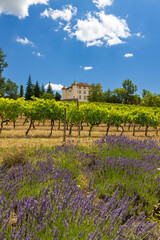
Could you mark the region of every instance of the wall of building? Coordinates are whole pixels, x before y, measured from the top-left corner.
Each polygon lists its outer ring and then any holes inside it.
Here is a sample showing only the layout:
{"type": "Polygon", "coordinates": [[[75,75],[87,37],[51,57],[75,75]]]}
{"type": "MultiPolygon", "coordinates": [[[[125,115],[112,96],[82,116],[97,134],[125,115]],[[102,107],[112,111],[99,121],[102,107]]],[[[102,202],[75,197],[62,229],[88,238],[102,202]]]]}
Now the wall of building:
{"type": "Polygon", "coordinates": [[[72,99],[79,98],[77,99],[81,102],[87,102],[87,95],[88,97],[90,87],[84,86],[72,85],[72,87],[68,88],[62,90],[62,96],[63,100],[68,99],[72,99]]]}
{"type": "Polygon", "coordinates": [[[88,97],[90,87],[78,86],[78,98],[80,102],[87,102],[88,100],[87,99],[87,95],[88,97]]]}

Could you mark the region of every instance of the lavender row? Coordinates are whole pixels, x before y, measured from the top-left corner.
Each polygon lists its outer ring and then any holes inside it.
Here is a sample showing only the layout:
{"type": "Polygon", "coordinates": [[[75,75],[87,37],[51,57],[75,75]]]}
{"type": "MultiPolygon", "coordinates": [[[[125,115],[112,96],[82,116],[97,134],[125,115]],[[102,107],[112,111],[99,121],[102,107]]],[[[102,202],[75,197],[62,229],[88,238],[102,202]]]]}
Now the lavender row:
{"type": "Polygon", "coordinates": [[[58,239],[64,239],[71,240],[82,239],[86,240],[95,239],[158,239],[160,232],[157,224],[147,218],[153,215],[154,205],[158,204],[160,197],[160,174],[159,170],[160,164],[160,151],[159,143],[151,140],[144,142],[116,136],[108,136],[94,143],[92,147],[88,148],[84,148],[71,142],[64,146],[60,146],[49,148],[35,148],[30,155],[28,161],[23,165],[18,165],[9,169],[2,165],[0,168],[0,239],[58,239]]]}

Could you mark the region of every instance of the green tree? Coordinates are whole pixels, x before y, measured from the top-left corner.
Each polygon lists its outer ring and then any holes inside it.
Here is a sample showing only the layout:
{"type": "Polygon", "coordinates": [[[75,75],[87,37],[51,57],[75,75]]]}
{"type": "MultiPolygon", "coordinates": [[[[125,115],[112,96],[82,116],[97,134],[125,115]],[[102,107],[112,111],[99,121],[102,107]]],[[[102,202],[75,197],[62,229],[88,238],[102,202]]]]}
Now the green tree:
{"type": "Polygon", "coordinates": [[[105,103],[106,102],[110,103],[111,102],[112,92],[109,88],[108,90],[102,93],[102,99],[105,103]]]}
{"type": "Polygon", "coordinates": [[[3,53],[2,49],[0,47],[0,96],[3,97],[5,93],[5,77],[2,76],[2,74],[4,70],[8,65],[8,64],[5,60],[5,59],[7,55],[3,53]]]}
{"type": "Polygon", "coordinates": [[[45,94],[45,89],[43,84],[42,83],[41,90],[41,94],[42,96],[44,92],[45,94]]]}
{"type": "Polygon", "coordinates": [[[36,81],[36,84],[33,89],[33,95],[38,98],[39,98],[41,93],[38,81],[36,81]]]}
{"type": "Polygon", "coordinates": [[[102,88],[101,84],[95,84],[97,85],[93,84],[90,86],[90,88],[88,97],[88,101],[91,102],[101,102],[102,100],[102,88]]]}
{"type": "Polygon", "coordinates": [[[54,95],[52,93],[48,93],[46,92],[42,94],[41,98],[46,99],[51,99],[49,100],[54,99],[54,95]]]}
{"type": "Polygon", "coordinates": [[[15,99],[19,98],[18,97],[18,85],[17,87],[16,83],[12,82],[9,78],[6,82],[5,87],[5,97],[15,99]]]}
{"type": "Polygon", "coordinates": [[[143,98],[149,94],[151,94],[151,92],[145,89],[143,89],[142,95],[142,99],[143,98]]]}
{"type": "Polygon", "coordinates": [[[31,100],[31,98],[33,95],[33,87],[31,79],[31,78],[30,74],[28,80],[27,84],[25,96],[25,100],[31,100]]]}
{"type": "Polygon", "coordinates": [[[126,79],[122,84],[123,88],[127,91],[126,94],[124,103],[132,104],[132,97],[137,90],[137,86],[133,84],[131,80],[130,79],[126,79]]]}
{"type": "Polygon", "coordinates": [[[117,88],[111,93],[113,93],[112,100],[114,95],[114,100],[115,98],[114,102],[119,103],[124,103],[126,99],[126,96],[128,92],[126,89],[122,88],[117,88]]]}
{"type": "Polygon", "coordinates": [[[20,98],[23,97],[24,94],[23,85],[20,85],[20,98]]]}
{"type": "Polygon", "coordinates": [[[60,101],[62,97],[60,93],[56,92],[55,95],[55,99],[56,101],[60,101]]]}
{"type": "Polygon", "coordinates": [[[160,107],[160,95],[156,94],[153,94],[148,91],[146,95],[143,97],[142,101],[142,105],[146,106],[155,107],[160,107]]]}
{"type": "Polygon", "coordinates": [[[47,91],[45,92],[53,94],[54,96],[54,93],[51,86],[50,81],[47,88],[47,91]]]}

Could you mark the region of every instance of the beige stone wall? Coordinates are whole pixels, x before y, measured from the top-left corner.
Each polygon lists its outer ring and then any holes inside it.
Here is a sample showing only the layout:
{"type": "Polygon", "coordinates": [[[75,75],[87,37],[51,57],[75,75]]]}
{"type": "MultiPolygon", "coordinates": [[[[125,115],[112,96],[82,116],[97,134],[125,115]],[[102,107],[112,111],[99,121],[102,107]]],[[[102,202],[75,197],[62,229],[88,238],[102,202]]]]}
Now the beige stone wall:
{"type": "Polygon", "coordinates": [[[77,85],[72,85],[72,94],[73,98],[72,96],[73,99],[78,98],[77,89],[77,85]]]}
{"type": "Polygon", "coordinates": [[[87,102],[88,100],[87,99],[87,95],[88,97],[90,87],[78,86],[78,98],[80,102],[87,102]]]}
{"type": "Polygon", "coordinates": [[[62,98],[63,100],[68,99],[74,99],[79,98],[77,99],[81,102],[87,102],[87,95],[88,97],[90,87],[79,86],[77,85],[71,85],[73,86],[67,89],[63,89],[62,92],[62,98]]]}
{"type": "Polygon", "coordinates": [[[67,97],[66,93],[67,93],[65,89],[63,89],[62,92],[62,99],[67,99],[67,97]]]}

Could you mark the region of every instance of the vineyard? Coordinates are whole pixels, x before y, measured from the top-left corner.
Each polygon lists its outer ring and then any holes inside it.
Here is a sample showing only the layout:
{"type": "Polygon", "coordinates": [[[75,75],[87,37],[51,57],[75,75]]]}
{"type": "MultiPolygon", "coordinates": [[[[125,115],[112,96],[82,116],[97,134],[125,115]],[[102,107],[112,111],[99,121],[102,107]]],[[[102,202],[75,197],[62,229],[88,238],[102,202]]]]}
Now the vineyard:
{"type": "Polygon", "coordinates": [[[17,126],[17,122],[21,123],[21,127],[25,128],[24,135],[29,135],[30,130],[35,129],[42,125],[45,128],[46,125],[50,129],[48,132],[48,136],[54,135],[53,129],[59,130],[60,136],[64,134],[63,133],[64,125],[66,125],[67,135],[72,135],[73,131],[78,135],[87,135],[91,136],[94,131],[94,128],[98,128],[103,134],[108,135],[112,130],[119,132],[121,136],[125,132],[132,132],[132,135],[135,136],[137,132],[142,132],[144,136],[148,136],[148,132],[152,131],[153,135],[157,136],[160,129],[160,108],[150,108],[141,106],[117,104],[97,103],[80,103],[79,107],[76,102],[57,102],[54,100],[48,100],[33,98],[33,101],[26,101],[22,98],[16,100],[10,99],[0,98],[0,112],[1,122],[0,133],[5,130],[6,126],[10,125],[15,130],[17,126]],[[66,118],[64,112],[66,109],[66,118]]]}

